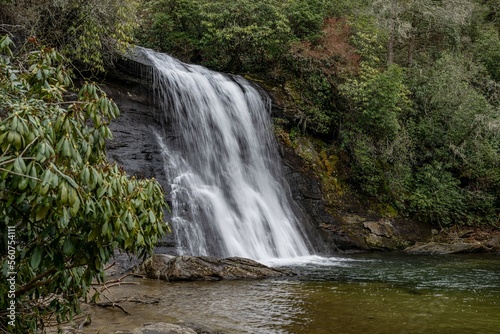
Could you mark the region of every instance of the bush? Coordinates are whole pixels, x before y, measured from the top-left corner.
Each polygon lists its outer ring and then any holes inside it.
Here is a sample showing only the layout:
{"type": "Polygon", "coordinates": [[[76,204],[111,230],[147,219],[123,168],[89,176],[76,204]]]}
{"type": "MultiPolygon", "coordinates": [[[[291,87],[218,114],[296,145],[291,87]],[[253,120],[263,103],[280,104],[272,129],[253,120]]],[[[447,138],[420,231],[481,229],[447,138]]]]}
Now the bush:
{"type": "MultiPolygon", "coordinates": [[[[48,318],[58,322],[67,320],[79,310],[79,298],[87,298],[92,279],[103,281],[103,266],[111,257],[115,248],[144,256],[151,252],[157,241],[168,228],[163,221],[163,211],[166,207],[163,191],[156,181],[130,178],[117,166],[108,163],[104,151],[106,139],[112,138],[107,124],[119,114],[117,106],[94,84],[84,84],[74,100],[65,100],[65,90],[71,89],[69,73],[62,63],[62,56],[49,47],[28,53],[27,57],[13,55],[11,51],[12,43],[7,36],[0,39],[0,210],[2,234],[0,248],[12,250],[9,257],[4,251],[0,259],[3,277],[15,275],[16,285],[15,297],[16,305],[15,328],[2,321],[1,332],[32,333],[43,328],[48,318]],[[16,230],[13,236],[6,236],[7,226],[16,230]]],[[[3,319],[11,299],[4,292],[0,296],[0,313],[3,319]]],[[[7,280],[0,281],[0,291],[8,291],[7,280]]]]}
{"type": "Polygon", "coordinates": [[[282,12],[279,2],[274,0],[256,1],[244,0],[226,1],[162,0],[148,2],[144,11],[146,16],[150,16],[143,22],[143,26],[138,35],[139,40],[149,47],[153,47],[173,54],[184,60],[198,62],[215,69],[235,72],[256,71],[269,68],[269,63],[279,57],[287,47],[291,36],[291,32],[288,19],[282,12]]]}
{"type": "Polygon", "coordinates": [[[37,0],[31,1],[22,0],[18,1],[6,1],[0,4],[0,17],[7,27],[6,31],[22,39],[30,38],[31,43],[57,48],[65,56],[76,64],[80,70],[88,70],[94,73],[104,72],[105,66],[110,64],[115,56],[115,50],[125,50],[132,40],[132,33],[136,23],[135,11],[137,4],[135,0],[118,1],[114,0],[91,0],[87,1],[71,0],[64,1],[52,0],[37,0]]]}
{"type": "Polygon", "coordinates": [[[438,162],[432,165],[425,165],[419,168],[414,177],[414,183],[411,195],[409,197],[409,211],[413,214],[420,220],[428,222],[436,226],[442,226],[458,224],[463,223],[465,216],[465,193],[460,189],[458,180],[449,172],[444,169],[438,162]]]}

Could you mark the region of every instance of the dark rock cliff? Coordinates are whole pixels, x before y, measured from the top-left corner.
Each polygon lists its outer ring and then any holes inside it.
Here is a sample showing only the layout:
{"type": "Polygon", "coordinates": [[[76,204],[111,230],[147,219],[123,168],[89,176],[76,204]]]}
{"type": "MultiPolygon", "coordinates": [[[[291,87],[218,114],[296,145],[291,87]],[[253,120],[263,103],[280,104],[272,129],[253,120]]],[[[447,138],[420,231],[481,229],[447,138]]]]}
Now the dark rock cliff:
{"type": "Polygon", "coordinates": [[[155,177],[166,188],[168,185],[163,168],[163,161],[161,155],[161,148],[159,147],[155,138],[155,129],[159,126],[155,116],[155,110],[148,103],[148,92],[143,86],[128,82],[121,83],[110,81],[103,88],[119,107],[121,113],[119,118],[111,123],[110,127],[113,133],[113,139],[107,143],[107,152],[108,158],[122,166],[129,174],[134,175],[139,178],[150,178],[155,177]]]}

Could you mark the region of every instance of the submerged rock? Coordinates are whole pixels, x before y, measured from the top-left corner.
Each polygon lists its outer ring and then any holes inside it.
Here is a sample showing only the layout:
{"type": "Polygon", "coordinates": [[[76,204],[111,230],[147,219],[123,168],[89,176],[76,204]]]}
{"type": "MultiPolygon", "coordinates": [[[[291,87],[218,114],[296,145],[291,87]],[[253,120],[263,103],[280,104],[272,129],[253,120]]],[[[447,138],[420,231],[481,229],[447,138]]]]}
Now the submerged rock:
{"type": "Polygon", "coordinates": [[[287,269],[271,268],[252,260],[248,259],[235,257],[220,259],[214,257],[202,256],[174,256],[162,254],[156,254],[148,259],[138,268],[138,272],[150,278],[171,281],[215,280],[249,278],[253,279],[294,275],[294,273],[287,269]]]}
{"type": "Polygon", "coordinates": [[[223,334],[220,332],[215,331],[205,326],[193,323],[188,323],[180,322],[175,324],[162,322],[154,323],[146,324],[131,331],[115,331],[114,334],[223,334]]]}
{"type": "Polygon", "coordinates": [[[489,251],[489,248],[480,242],[474,242],[468,243],[464,242],[452,243],[446,243],[431,242],[427,243],[418,243],[413,246],[406,248],[404,252],[412,254],[431,254],[435,255],[450,254],[469,253],[489,251]]]}
{"type": "MultiPolygon", "coordinates": [[[[197,332],[190,328],[175,324],[165,323],[154,323],[150,324],[144,325],[136,329],[129,333],[122,333],[125,334],[197,334],[197,332]]],[[[120,334],[118,333],[114,332],[116,334],[120,334]]]]}

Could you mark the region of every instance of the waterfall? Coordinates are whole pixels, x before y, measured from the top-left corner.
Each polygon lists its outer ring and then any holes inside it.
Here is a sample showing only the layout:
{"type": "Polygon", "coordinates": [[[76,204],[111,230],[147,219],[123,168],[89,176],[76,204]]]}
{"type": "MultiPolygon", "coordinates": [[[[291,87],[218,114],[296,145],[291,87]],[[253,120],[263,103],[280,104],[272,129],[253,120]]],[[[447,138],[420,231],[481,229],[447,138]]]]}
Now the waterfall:
{"type": "Polygon", "coordinates": [[[156,135],[163,152],[166,172],[171,184],[171,222],[178,245],[178,253],[192,255],[237,256],[260,260],[276,258],[291,258],[309,255],[308,242],[293,212],[287,191],[281,177],[280,161],[269,115],[270,101],[245,79],[215,72],[200,66],[185,64],[165,54],[156,53],[147,49],[138,49],[152,64],[152,77],[155,94],[154,99],[169,127],[156,135]]]}

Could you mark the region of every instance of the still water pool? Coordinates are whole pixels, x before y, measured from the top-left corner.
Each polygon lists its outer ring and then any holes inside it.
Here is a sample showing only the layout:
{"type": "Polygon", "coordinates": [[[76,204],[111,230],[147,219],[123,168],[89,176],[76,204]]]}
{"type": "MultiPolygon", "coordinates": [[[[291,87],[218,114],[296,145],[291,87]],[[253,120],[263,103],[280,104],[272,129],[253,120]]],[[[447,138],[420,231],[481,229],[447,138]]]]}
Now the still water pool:
{"type": "Polygon", "coordinates": [[[140,280],[140,285],[125,286],[113,291],[115,299],[125,295],[144,294],[161,297],[159,304],[138,306],[130,303],[122,304],[132,315],[127,317],[119,310],[100,309],[95,311],[92,324],[84,333],[112,333],[118,330],[129,330],[148,322],[171,321],[180,320],[202,324],[225,333],[343,333],[347,334],[370,333],[468,333],[500,333],[500,255],[484,254],[477,255],[417,256],[386,254],[364,254],[331,258],[310,257],[301,262],[290,263],[274,261],[273,265],[291,267],[298,275],[286,279],[250,280],[207,282],[182,282],[174,283],[151,280],[140,280]]]}

